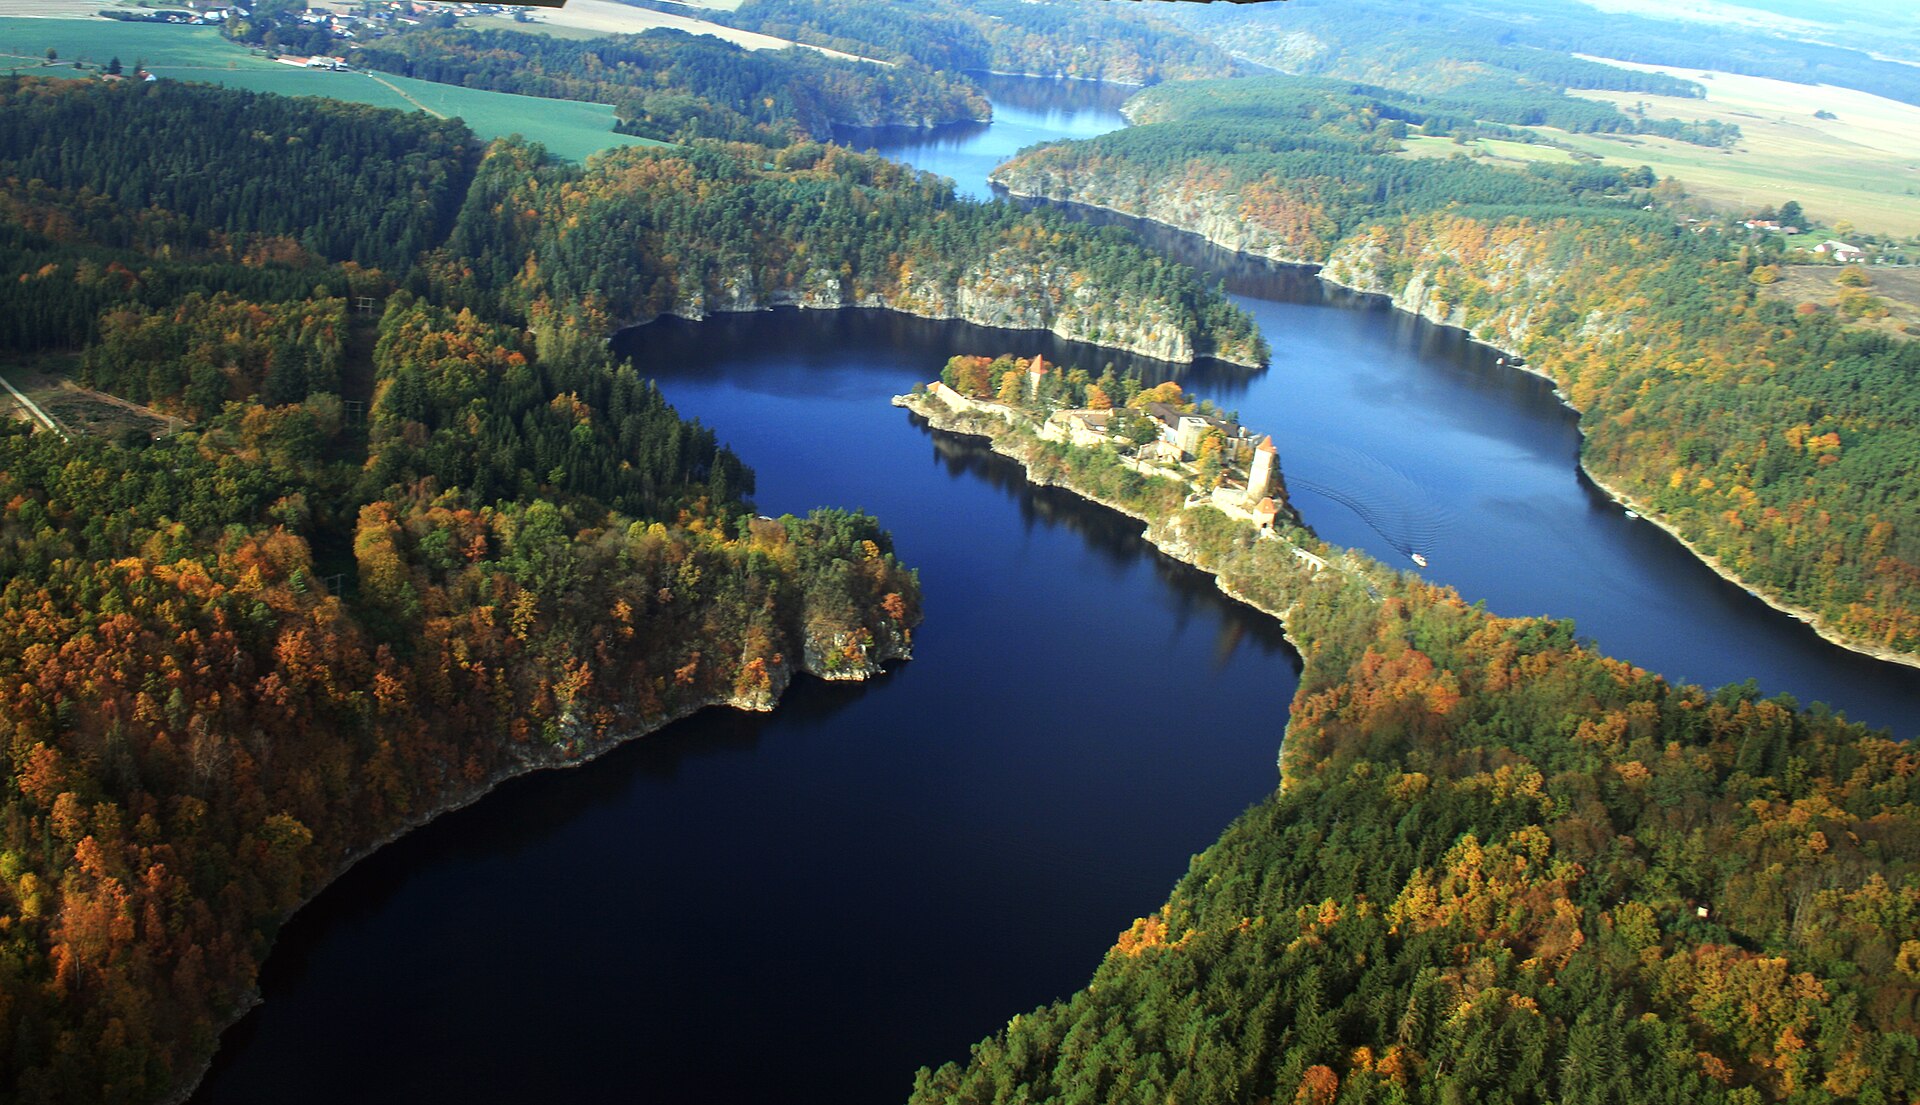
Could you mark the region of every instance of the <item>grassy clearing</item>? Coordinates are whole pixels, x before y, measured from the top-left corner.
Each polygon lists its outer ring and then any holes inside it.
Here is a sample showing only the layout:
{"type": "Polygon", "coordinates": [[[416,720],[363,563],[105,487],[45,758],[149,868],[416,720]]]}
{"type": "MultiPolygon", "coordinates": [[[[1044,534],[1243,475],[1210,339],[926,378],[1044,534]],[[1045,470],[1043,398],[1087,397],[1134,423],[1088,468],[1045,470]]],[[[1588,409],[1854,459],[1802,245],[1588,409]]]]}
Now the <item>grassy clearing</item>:
{"type": "MultiPolygon", "coordinates": [[[[1876,298],[1887,313],[1884,317],[1857,320],[1852,326],[1880,331],[1902,338],[1920,337],[1920,267],[1869,266],[1866,272],[1873,283],[1863,290],[1876,298]]],[[[1846,289],[1834,282],[1842,269],[1829,265],[1781,266],[1779,281],[1764,288],[1764,295],[1792,303],[1810,303],[1830,312],[1837,308],[1840,296],[1846,289]]]]}
{"type": "Polygon", "coordinates": [[[1658,175],[1678,177],[1695,194],[1736,208],[1775,205],[1787,199],[1799,200],[1813,218],[1829,224],[1845,218],[1863,229],[1903,235],[1920,233],[1920,108],[1852,90],[1728,74],[1626,64],[1602,58],[1595,59],[1637,70],[1666,72],[1701,83],[1709,91],[1705,101],[1627,93],[1582,93],[1631,110],[1644,102],[1648,116],[1688,120],[1715,119],[1741,126],[1743,139],[1736,147],[1723,150],[1645,136],[1574,135],[1541,127],[1555,141],[1616,163],[1649,165],[1658,175]],[[1837,118],[1817,119],[1813,112],[1824,110],[1837,118]]]}
{"type": "Polygon", "coordinates": [[[533,34],[540,34],[559,39],[584,40],[605,37],[606,32],[583,28],[557,25],[543,20],[536,14],[527,22],[518,22],[510,18],[489,15],[472,17],[462,20],[461,27],[476,30],[500,30],[533,34]]]}
{"type": "MultiPolygon", "coordinates": [[[[58,423],[65,432],[118,440],[129,430],[138,430],[150,437],[182,424],[146,407],[81,386],[70,377],[78,368],[79,357],[73,353],[29,354],[12,353],[0,358],[0,376],[28,397],[58,423]]],[[[11,395],[0,388],[0,415],[40,425],[11,395]]]]}
{"type": "Polygon", "coordinates": [[[67,20],[0,17],[0,56],[0,72],[17,60],[21,72],[60,76],[85,76],[80,70],[39,67],[49,46],[58,50],[62,61],[80,60],[97,67],[116,55],[130,68],[139,60],[161,78],[204,81],[258,92],[326,97],[407,111],[424,109],[446,117],[459,117],[485,140],[520,132],[558,155],[578,161],[599,150],[622,145],[663,145],[653,140],[612,133],[615,115],[611,106],[466,89],[395,76],[306,70],[282,64],[222,39],[216,28],[114,22],[105,19],[67,20]]]}
{"type": "Polygon", "coordinates": [[[1569,163],[1575,159],[1570,152],[1556,146],[1496,139],[1481,139],[1458,145],[1449,137],[1416,136],[1406,139],[1403,156],[1420,159],[1444,159],[1458,154],[1498,162],[1511,162],[1517,165],[1530,162],[1569,163]]]}

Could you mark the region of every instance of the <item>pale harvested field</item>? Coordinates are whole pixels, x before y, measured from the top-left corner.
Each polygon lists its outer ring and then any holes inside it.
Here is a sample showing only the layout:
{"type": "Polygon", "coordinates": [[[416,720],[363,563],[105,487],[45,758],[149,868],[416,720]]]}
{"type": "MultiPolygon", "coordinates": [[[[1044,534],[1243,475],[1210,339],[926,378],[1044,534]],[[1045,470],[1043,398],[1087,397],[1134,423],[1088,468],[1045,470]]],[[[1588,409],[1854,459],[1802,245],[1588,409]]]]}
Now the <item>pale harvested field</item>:
{"type": "Polygon", "coordinates": [[[1803,38],[1821,29],[1822,24],[1713,0],[1586,0],[1587,5],[1605,12],[1635,15],[1659,19],[1732,26],[1797,34],[1803,38]]]}
{"type": "Polygon", "coordinates": [[[1677,177],[1692,193],[1734,208],[1776,205],[1787,199],[1799,200],[1813,218],[1827,224],[1846,218],[1862,229],[1904,235],[1920,233],[1920,108],[1857,91],[1736,75],[1631,64],[1596,58],[1625,68],[1666,73],[1699,82],[1708,92],[1706,100],[1612,92],[1580,93],[1628,109],[1645,102],[1649,117],[1689,120],[1716,119],[1741,126],[1743,139],[1734,149],[1718,149],[1647,136],[1573,135],[1541,128],[1563,144],[1620,164],[1648,164],[1658,175],[1677,177]],[[1817,109],[1837,115],[1832,121],[1813,118],[1817,109]]]}
{"type": "Polygon", "coordinates": [[[93,17],[104,8],[120,6],[113,0],[0,0],[0,17],[68,19],[93,17]]]}
{"type": "MultiPolygon", "coordinates": [[[[727,27],[697,19],[617,3],[612,0],[568,0],[564,8],[538,11],[533,17],[536,23],[592,31],[604,34],[634,34],[657,28],[673,28],[695,34],[711,35],[747,49],[783,49],[797,44],[785,39],[727,27]]],[[[836,51],[810,46],[806,47],[832,56],[856,60],[871,60],[836,51]]]]}

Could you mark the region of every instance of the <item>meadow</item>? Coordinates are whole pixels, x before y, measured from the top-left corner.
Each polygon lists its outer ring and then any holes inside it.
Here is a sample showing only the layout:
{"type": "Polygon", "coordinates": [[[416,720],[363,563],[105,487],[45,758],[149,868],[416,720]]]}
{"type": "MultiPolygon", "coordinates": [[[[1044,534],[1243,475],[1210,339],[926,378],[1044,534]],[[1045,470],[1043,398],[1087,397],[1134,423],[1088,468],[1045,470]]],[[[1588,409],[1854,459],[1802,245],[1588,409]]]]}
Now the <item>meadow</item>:
{"type": "Polygon", "coordinates": [[[1571,152],[1557,146],[1544,143],[1530,143],[1501,139],[1482,138],[1457,145],[1450,137],[1412,136],[1404,141],[1403,156],[1420,159],[1443,159],[1459,154],[1496,161],[1562,163],[1569,163],[1575,160],[1571,152]]]}
{"type": "Polygon", "coordinates": [[[1799,201],[1813,218],[1828,225],[1846,219],[1863,230],[1900,235],[1920,234],[1920,107],[1846,89],[1722,73],[1645,66],[1595,58],[1624,68],[1665,72],[1698,82],[1708,91],[1705,100],[1613,92],[1580,93],[1633,111],[1643,104],[1649,118],[1715,119],[1741,126],[1742,140],[1730,149],[1706,147],[1650,136],[1578,135],[1540,127],[1539,132],[1561,144],[1616,163],[1649,165],[1658,175],[1678,178],[1693,194],[1736,208],[1775,205],[1790,198],[1799,201]],[[1816,110],[1834,115],[1832,119],[1815,118],[1816,110]]]}
{"type": "Polygon", "coordinates": [[[160,78],[201,81],[254,91],[296,96],[319,96],[409,111],[422,110],[445,117],[458,117],[485,140],[516,133],[541,143],[558,156],[580,161],[599,150],[622,145],[663,145],[658,141],[613,133],[615,118],[612,106],[474,90],[384,74],[306,70],[286,65],[222,38],[216,28],[118,22],[104,19],[57,19],[0,17],[0,71],[71,77],[89,76],[116,55],[130,71],[139,62],[160,78]],[[57,49],[61,62],[84,61],[88,70],[42,66],[48,48],[57,49]]]}

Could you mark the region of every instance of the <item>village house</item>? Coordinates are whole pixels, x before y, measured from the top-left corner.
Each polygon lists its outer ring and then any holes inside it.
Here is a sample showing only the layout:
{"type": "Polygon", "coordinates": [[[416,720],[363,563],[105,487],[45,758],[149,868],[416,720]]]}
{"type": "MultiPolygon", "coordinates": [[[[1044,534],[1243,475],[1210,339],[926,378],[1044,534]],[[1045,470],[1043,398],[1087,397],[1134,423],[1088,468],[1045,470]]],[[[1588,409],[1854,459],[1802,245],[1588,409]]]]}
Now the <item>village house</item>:
{"type": "Polygon", "coordinates": [[[347,71],[351,68],[343,57],[316,55],[309,57],[284,55],[274,59],[279,63],[297,67],[338,71],[347,71]]]}
{"type": "Polygon", "coordinates": [[[1841,263],[1849,263],[1861,260],[1865,257],[1865,250],[1850,244],[1835,240],[1826,240],[1814,249],[1816,253],[1830,256],[1841,263]]]}

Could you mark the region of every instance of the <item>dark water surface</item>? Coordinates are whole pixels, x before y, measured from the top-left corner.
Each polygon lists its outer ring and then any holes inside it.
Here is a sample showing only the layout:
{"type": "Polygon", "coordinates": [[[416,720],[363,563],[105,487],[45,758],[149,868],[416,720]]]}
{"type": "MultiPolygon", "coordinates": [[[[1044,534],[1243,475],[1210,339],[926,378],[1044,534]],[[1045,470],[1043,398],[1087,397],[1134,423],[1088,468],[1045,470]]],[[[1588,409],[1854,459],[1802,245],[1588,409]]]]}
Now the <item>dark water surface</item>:
{"type": "MultiPolygon", "coordinates": [[[[866,507],[892,528],[902,557],[922,570],[927,618],[912,661],[870,686],[800,683],[773,716],[708,712],[577,770],[529,777],[400,841],[352,871],[289,924],[264,972],[265,1005],[230,1033],[198,1102],[899,1102],[916,1067],[956,1058],[1010,1016],[1079,987],[1119,930],[1156,907],[1184,866],[1243,807],[1268,791],[1296,667],[1274,624],[1222,599],[1207,580],[1152,553],[1132,523],[1055,491],[1029,489],[1006,461],[916,427],[884,401],[959,352],[1035,351],[1092,368],[1129,359],[1045,337],[866,312],[780,312],[642,327],[618,340],[682,410],[712,424],[759,473],[758,504],[773,513],[827,504],[866,507]]],[[[1410,549],[1431,557],[1430,575],[1501,612],[1569,616],[1611,653],[1677,677],[1714,682],[1748,678],[1912,735],[1920,674],[1847,654],[1718,579],[1650,524],[1629,521],[1577,472],[1577,424],[1542,381],[1493,365],[1493,354],[1453,333],[1324,288],[1305,273],[1223,255],[1190,237],[1148,229],[1148,237],[1222,276],[1275,346],[1265,373],[1203,366],[1182,379],[1276,436],[1297,503],[1322,536],[1404,565],[1410,549]]],[[[1118,92],[1062,82],[996,83],[997,123],[960,132],[881,134],[866,142],[985,193],[984,170],[1039,137],[1112,129],[1118,92]]]]}
{"type": "Polygon", "coordinates": [[[1029,348],[1083,360],[1098,351],[1023,334],[856,311],[661,322],[620,339],[681,409],[710,423],[759,471],[758,505],[773,513],[830,504],[868,508],[882,518],[923,580],[927,618],[912,661],[866,687],[802,681],[770,717],[711,711],[575,770],[528,777],[385,848],[334,885],[288,925],[263,973],[266,1004],[229,1034],[198,1102],[642,1101],[679,1103],[900,1102],[917,1067],[957,1058],[1008,1018],[1080,987],[1117,934],[1160,903],[1190,857],[1276,782],[1275,758],[1297,667],[1275,624],[1222,598],[1209,580],[1154,554],[1131,522],[1059,492],[1033,489],[1000,457],[921,429],[885,401],[963,350],[1029,348]]]}

